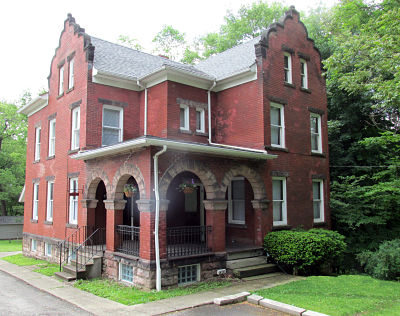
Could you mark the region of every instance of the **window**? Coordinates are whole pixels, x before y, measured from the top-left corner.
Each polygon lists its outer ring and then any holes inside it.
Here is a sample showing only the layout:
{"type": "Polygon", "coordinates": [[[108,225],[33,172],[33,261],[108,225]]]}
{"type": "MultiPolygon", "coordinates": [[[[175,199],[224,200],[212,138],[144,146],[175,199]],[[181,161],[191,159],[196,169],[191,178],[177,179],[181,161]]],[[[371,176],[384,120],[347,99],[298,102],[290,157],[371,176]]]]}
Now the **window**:
{"type": "Polygon", "coordinates": [[[200,268],[199,264],[196,264],[192,265],[182,266],[178,267],[178,285],[186,285],[191,283],[198,282],[200,279],[200,268]]]}
{"type": "Polygon", "coordinates": [[[50,257],[52,256],[52,245],[48,243],[45,243],[45,256],[50,257]]]}
{"type": "Polygon", "coordinates": [[[69,62],[69,74],[68,89],[72,89],[74,86],[74,59],[71,59],[69,62]]]}
{"type": "Polygon", "coordinates": [[[39,161],[40,160],[40,156],[41,138],[41,127],[36,127],[35,132],[35,161],[39,161]]]}
{"type": "Polygon", "coordinates": [[[279,147],[285,147],[285,141],[284,118],[284,106],[279,104],[273,103],[271,103],[270,111],[271,123],[271,145],[279,147]]]}
{"type": "Polygon", "coordinates": [[[272,178],[272,185],[273,193],[272,191],[273,199],[273,225],[287,225],[287,217],[286,194],[286,178],[272,178]]]}
{"type": "Polygon", "coordinates": [[[323,195],[324,197],[323,190],[323,181],[321,180],[313,180],[312,184],[313,186],[313,210],[314,222],[323,222],[324,220],[324,200],[323,195]]]}
{"type": "Polygon", "coordinates": [[[232,180],[228,188],[228,200],[229,204],[228,209],[228,222],[234,224],[245,224],[245,179],[242,177],[237,177],[232,180]]]}
{"type": "Polygon", "coordinates": [[[78,107],[72,110],[72,120],[71,129],[72,133],[71,138],[71,150],[77,149],[79,148],[80,128],[80,108],[78,107]]]}
{"type": "Polygon", "coordinates": [[[51,119],[49,123],[49,143],[48,156],[51,157],[55,155],[55,131],[56,121],[55,119],[51,119]]]}
{"type": "Polygon", "coordinates": [[[51,222],[53,221],[53,209],[54,191],[54,181],[49,181],[47,187],[47,208],[46,217],[46,221],[51,222]]]}
{"type": "Polygon", "coordinates": [[[64,67],[60,67],[59,70],[59,93],[57,94],[62,95],[63,93],[64,77],[64,67]]]}
{"type": "Polygon", "coordinates": [[[70,180],[70,184],[69,197],[70,195],[69,202],[69,223],[72,224],[77,224],[78,210],[78,195],[79,197],[78,188],[78,179],[76,178],[71,178],[70,180]]]}
{"type": "Polygon", "coordinates": [[[103,125],[102,144],[103,146],[112,145],[122,141],[123,121],[123,110],[122,108],[106,105],[104,105],[103,110],[103,125]]]}
{"type": "Polygon", "coordinates": [[[34,220],[38,220],[38,212],[39,194],[39,183],[34,183],[33,188],[33,208],[32,219],[34,220]]]}
{"type": "Polygon", "coordinates": [[[33,239],[31,241],[31,250],[32,252],[36,252],[37,250],[37,241],[33,239]]]}
{"type": "Polygon", "coordinates": [[[130,282],[128,283],[133,283],[133,267],[126,264],[120,263],[119,268],[119,277],[121,281],[130,282]]]}
{"type": "Polygon", "coordinates": [[[301,59],[300,60],[300,67],[301,83],[301,87],[305,89],[308,89],[308,79],[307,68],[307,64],[305,60],[301,59]]]}
{"type": "Polygon", "coordinates": [[[197,108],[196,111],[196,132],[204,133],[205,131],[205,110],[200,108],[197,108]]]}
{"type": "Polygon", "coordinates": [[[180,105],[180,129],[183,130],[189,130],[189,107],[186,105],[180,105]]]}
{"type": "Polygon", "coordinates": [[[285,77],[284,81],[291,84],[292,82],[292,64],[291,55],[288,53],[284,53],[284,73],[285,77]]]}
{"type": "Polygon", "coordinates": [[[310,117],[311,135],[311,151],[314,152],[321,153],[322,151],[321,136],[321,116],[317,114],[312,113],[310,117]]]}

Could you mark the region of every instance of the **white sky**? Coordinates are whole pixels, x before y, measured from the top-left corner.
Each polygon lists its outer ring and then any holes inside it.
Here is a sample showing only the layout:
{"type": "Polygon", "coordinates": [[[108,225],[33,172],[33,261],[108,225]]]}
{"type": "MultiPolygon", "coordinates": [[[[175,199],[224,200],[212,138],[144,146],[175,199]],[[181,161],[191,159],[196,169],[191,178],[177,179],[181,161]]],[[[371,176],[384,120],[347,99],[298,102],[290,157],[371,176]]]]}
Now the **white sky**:
{"type": "MultiPolygon", "coordinates": [[[[202,0],[198,1],[188,0],[117,0],[110,1],[97,0],[0,0],[0,100],[6,100],[12,102],[18,100],[24,90],[30,90],[34,98],[42,88],[47,89],[47,77],[49,73],[51,59],[58,44],[59,37],[68,13],[72,13],[78,23],[89,34],[116,43],[120,34],[127,35],[138,40],[141,45],[150,50],[151,41],[164,25],[171,25],[180,31],[185,33],[188,41],[212,31],[218,31],[228,10],[235,12],[243,5],[255,2],[255,0],[202,0]]],[[[320,2],[328,6],[332,5],[336,0],[286,0],[287,5],[295,5],[297,10],[302,11],[318,6],[320,2]]]]}

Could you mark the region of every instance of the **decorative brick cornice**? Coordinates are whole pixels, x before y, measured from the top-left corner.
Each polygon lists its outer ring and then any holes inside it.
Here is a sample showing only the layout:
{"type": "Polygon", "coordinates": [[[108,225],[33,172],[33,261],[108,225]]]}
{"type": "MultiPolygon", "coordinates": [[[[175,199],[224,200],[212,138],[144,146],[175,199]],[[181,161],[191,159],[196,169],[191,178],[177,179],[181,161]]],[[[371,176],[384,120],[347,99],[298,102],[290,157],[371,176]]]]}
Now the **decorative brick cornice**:
{"type": "Polygon", "coordinates": [[[123,210],[127,201],[125,200],[104,200],[105,208],[108,210],[123,210]]]}
{"type": "Polygon", "coordinates": [[[223,211],[227,209],[228,203],[228,201],[226,200],[204,200],[203,202],[206,210],[223,211]]]}

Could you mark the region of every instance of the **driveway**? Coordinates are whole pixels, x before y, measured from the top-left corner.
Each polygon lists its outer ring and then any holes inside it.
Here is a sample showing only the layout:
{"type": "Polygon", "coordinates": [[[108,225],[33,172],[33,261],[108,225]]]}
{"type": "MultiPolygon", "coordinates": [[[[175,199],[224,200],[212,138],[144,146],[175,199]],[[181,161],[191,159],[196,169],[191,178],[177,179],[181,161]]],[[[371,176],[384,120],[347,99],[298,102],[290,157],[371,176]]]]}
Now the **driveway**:
{"type": "Polygon", "coordinates": [[[0,272],[0,316],[25,315],[93,315],[71,304],[39,290],[1,271],[0,272]]]}

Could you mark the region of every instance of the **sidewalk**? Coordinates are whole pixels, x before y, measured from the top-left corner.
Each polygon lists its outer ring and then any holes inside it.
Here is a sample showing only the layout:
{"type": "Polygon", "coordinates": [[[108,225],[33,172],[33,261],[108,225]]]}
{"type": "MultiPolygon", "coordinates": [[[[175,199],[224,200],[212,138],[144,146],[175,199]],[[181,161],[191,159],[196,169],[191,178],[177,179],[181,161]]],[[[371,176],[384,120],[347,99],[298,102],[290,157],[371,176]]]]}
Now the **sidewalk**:
{"type": "MultiPolygon", "coordinates": [[[[60,281],[54,277],[48,277],[32,271],[30,267],[22,267],[0,260],[0,270],[13,276],[40,290],[44,291],[68,302],[96,315],[125,315],[129,313],[136,315],[157,315],[172,312],[206,304],[212,303],[214,298],[257,289],[271,287],[293,281],[300,278],[287,275],[277,275],[272,277],[242,282],[231,286],[184,296],[175,297],[143,304],[128,306],[96,296],[90,293],[75,288],[69,283],[60,281]]],[[[13,253],[0,253],[0,257],[17,253],[13,253]]]]}

